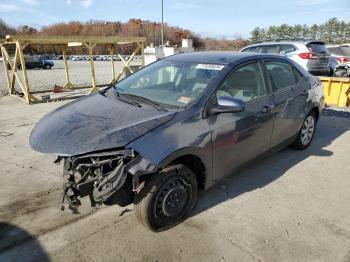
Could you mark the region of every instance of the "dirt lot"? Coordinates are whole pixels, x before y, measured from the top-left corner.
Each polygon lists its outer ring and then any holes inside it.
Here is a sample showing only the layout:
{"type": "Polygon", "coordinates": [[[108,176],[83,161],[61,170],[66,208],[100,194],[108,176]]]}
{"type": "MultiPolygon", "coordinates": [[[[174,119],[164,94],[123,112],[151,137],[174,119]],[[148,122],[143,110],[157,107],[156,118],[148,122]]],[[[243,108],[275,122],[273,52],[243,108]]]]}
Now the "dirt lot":
{"type": "MultiPolygon", "coordinates": [[[[51,70],[35,69],[27,70],[27,73],[31,91],[37,91],[51,89],[55,84],[63,86],[66,82],[63,60],[54,60],[54,66],[51,70]]],[[[71,83],[78,85],[91,85],[91,69],[88,61],[68,61],[71,83]]],[[[110,61],[94,61],[95,65],[95,72],[97,84],[102,84],[109,83],[112,78],[112,69],[110,61]]],[[[8,91],[2,62],[0,62],[0,94],[7,94],[8,91]]],[[[115,61],[116,73],[120,72],[122,68],[122,62],[115,61]]],[[[131,63],[131,65],[140,65],[142,61],[136,60],[131,63]]],[[[22,80],[22,71],[19,69],[19,75],[22,80]]],[[[17,84],[15,89],[20,90],[20,88],[17,84]]]]}
{"type": "Polygon", "coordinates": [[[103,207],[97,210],[91,210],[86,200],[80,215],[73,215],[67,211],[63,212],[59,210],[61,195],[61,167],[52,163],[53,157],[33,152],[28,145],[28,137],[33,125],[46,113],[64,103],[52,103],[29,106],[11,97],[1,97],[0,102],[0,173],[1,177],[0,196],[0,261],[188,261],[334,261],[345,262],[350,261],[350,165],[349,161],[350,145],[350,117],[325,116],[321,118],[313,144],[305,151],[297,151],[286,149],[274,154],[242,172],[224,180],[209,190],[200,194],[199,203],[189,219],[172,229],[158,234],[149,232],[138,223],[132,211],[133,207],[103,207]]]}

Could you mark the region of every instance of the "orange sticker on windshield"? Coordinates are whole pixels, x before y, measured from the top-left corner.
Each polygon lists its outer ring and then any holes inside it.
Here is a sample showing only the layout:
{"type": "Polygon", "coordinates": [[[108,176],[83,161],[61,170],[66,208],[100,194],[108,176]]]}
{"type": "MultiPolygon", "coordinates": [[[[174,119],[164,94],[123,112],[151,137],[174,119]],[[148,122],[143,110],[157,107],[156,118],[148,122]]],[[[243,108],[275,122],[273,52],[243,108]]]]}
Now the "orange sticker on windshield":
{"type": "Polygon", "coordinates": [[[191,98],[190,97],[182,96],[176,101],[183,104],[188,104],[191,100],[191,98]]]}

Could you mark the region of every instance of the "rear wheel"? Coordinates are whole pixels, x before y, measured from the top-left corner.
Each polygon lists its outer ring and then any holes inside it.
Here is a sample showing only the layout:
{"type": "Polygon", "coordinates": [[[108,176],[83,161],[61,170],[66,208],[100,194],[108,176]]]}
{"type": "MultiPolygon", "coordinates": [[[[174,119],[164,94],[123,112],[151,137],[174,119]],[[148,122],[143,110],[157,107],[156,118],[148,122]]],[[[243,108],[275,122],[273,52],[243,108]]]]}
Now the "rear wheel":
{"type": "Polygon", "coordinates": [[[315,113],[312,110],[306,117],[298,134],[293,144],[294,147],[301,150],[305,149],[310,145],[314,135],[317,121],[315,113]]]}
{"type": "Polygon", "coordinates": [[[161,172],[153,175],[145,181],[145,187],[136,195],[134,200],[135,210],[135,214],[139,221],[146,227],[153,231],[161,231],[174,226],[181,222],[185,219],[196,203],[198,187],[196,177],[190,168],[181,164],[177,164],[168,167],[161,172]]]}
{"type": "Polygon", "coordinates": [[[52,66],[50,64],[46,64],[44,68],[47,69],[51,69],[52,66]]]}

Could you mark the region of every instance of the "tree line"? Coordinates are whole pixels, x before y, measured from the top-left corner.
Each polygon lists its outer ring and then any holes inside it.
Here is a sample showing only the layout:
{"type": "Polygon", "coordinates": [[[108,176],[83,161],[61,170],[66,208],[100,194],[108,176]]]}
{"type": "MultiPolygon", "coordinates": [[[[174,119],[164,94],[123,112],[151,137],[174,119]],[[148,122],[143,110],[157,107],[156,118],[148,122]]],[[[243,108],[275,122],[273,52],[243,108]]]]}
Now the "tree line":
{"type": "MultiPolygon", "coordinates": [[[[332,18],[322,24],[306,25],[293,25],[283,24],[279,26],[271,26],[267,28],[263,28],[257,27],[252,31],[249,39],[238,37],[232,40],[226,39],[204,38],[189,30],[178,27],[165,24],[165,40],[175,46],[180,46],[182,38],[192,38],[195,50],[221,50],[226,51],[231,50],[238,50],[249,44],[264,41],[268,41],[280,39],[312,39],[321,40],[330,43],[341,43],[350,42],[350,23],[336,18],[332,18]]],[[[161,23],[138,19],[131,19],[125,23],[117,21],[113,22],[94,20],[83,22],[74,21],[66,23],[59,23],[46,26],[38,30],[32,27],[26,25],[15,28],[7,24],[0,17],[0,38],[4,38],[8,34],[31,35],[84,36],[141,36],[147,39],[146,45],[154,44],[155,46],[160,45],[161,37],[161,23]]],[[[26,51],[30,53],[54,53],[58,54],[62,51],[58,46],[30,46],[26,51]]],[[[124,54],[129,54],[135,46],[127,45],[118,46],[117,52],[124,54]]],[[[97,46],[95,50],[95,54],[108,54],[107,48],[103,46],[97,46]]],[[[88,52],[82,49],[74,48],[68,50],[70,54],[81,53],[88,52]]]]}
{"type": "Polygon", "coordinates": [[[264,41],[271,41],[280,39],[287,40],[308,39],[325,41],[327,43],[338,43],[338,44],[350,42],[350,22],[343,21],[336,18],[331,18],[323,24],[314,24],[310,26],[305,24],[303,25],[299,24],[293,25],[284,24],[277,26],[271,26],[267,28],[263,28],[257,27],[252,31],[250,37],[250,41],[253,43],[264,41]]]}
{"type": "MultiPolygon", "coordinates": [[[[46,26],[38,30],[26,25],[15,28],[8,25],[0,19],[0,38],[4,38],[7,34],[30,35],[44,35],[67,36],[141,36],[147,39],[146,45],[154,44],[156,46],[161,45],[161,23],[138,19],[131,19],[127,22],[111,22],[95,20],[91,20],[85,23],[76,21],[65,23],[59,23],[46,26]]],[[[193,39],[193,45],[196,50],[237,50],[246,45],[248,41],[241,38],[231,40],[208,38],[203,38],[192,31],[175,26],[165,24],[164,29],[165,41],[168,42],[173,46],[181,46],[182,38],[189,38],[193,39]]],[[[56,46],[30,46],[27,51],[34,53],[59,53],[62,51],[56,46]]],[[[129,53],[133,50],[133,46],[128,45],[118,46],[117,52],[124,53],[129,53]]],[[[108,53],[107,47],[102,46],[97,46],[95,50],[95,54],[104,54],[108,53]]],[[[68,50],[70,54],[86,52],[86,50],[79,50],[75,48],[68,50]]]]}

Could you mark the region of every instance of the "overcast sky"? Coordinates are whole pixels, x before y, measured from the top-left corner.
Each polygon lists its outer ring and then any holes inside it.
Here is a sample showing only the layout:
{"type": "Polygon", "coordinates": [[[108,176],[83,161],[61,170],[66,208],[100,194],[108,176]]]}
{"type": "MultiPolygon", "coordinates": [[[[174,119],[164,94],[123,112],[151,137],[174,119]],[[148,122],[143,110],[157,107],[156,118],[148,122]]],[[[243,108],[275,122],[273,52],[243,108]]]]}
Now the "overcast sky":
{"type": "MultiPolygon", "coordinates": [[[[221,37],[231,38],[240,35],[246,38],[255,26],[264,27],[285,23],[292,24],[304,24],[322,23],[333,16],[350,22],[350,0],[260,0],[256,1],[232,0],[164,0],[165,21],[169,24],[189,29],[204,36],[221,37]]],[[[140,18],[145,20],[160,21],[160,7],[161,0],[36,0],[0,0],[0,17],[10,25],[17,26],[26,24],[38,28],[44,25],[60,22],[65,22],[74,20],[85,21],[92,19],[96,20],[119,21],[127,21],[131,18],[140,18]]]]}

